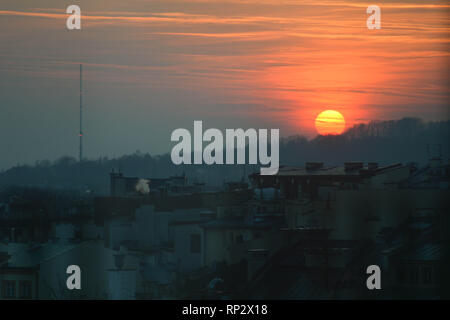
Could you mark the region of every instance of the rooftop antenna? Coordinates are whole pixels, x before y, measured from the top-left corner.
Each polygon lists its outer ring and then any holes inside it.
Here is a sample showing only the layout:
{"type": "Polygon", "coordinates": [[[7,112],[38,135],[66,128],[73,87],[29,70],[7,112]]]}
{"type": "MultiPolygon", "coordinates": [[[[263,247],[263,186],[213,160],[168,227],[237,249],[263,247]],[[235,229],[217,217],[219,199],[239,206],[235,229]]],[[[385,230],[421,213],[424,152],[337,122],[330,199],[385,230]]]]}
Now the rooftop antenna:
{"type": "Polygon", "coordinates": [[[83,146],[82,142],[83,138],[82,127],[82,64],[80,64],[80,110],[79,129],[79,161],[81,162],[83,158],[83,146]]]}

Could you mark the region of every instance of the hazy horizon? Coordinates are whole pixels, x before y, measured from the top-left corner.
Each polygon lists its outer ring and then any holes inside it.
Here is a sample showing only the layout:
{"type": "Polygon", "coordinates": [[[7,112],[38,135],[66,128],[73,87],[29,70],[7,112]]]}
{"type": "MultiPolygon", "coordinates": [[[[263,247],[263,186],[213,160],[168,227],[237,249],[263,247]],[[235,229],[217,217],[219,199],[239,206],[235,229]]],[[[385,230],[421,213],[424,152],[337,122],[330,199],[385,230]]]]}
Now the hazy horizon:
{"type": "MultiPolygon", "coordinates": [[[[420,123],[423,130],[433,124],[443,124],[448,126],[441,131],[450,132],[450,120],[430,121],[425,121],[420,118],[405,117],[400,119],[382,120],[373,120],[368,123],[358,123],[347,129],[341,134],[337,135],[326,135],[324,136],[319,134],[309,137],[299,134],[294,134],[286,136],[280,135],[280,142],[281,144],[300,139],[304,139],[309,143],[317,141],[320,137],[334,139],[342,136],[350,142],[354,139],[364,139],[368,137],[359,137],[355,136],[360,132],[361,124],[365,126],[363,130],[369,130],[368,126],[372,124],[377,125],[390,123],[394,123],[393,127],[397,134],[404,135],[400,137],[400,141],[410,134],[417,135],[421,133],[413,131],[418,128],[414,128],[410,133],[405,130],[402,132],[398,132],[399,122],[409,122],[420,123]]],[[[82,160],[89,161],[106,160],[110,161],[119,160],[124,157],[138,155],[149,155],[153,157],[169,157],[171,149],[177,142],[171,142],[168,146],[168,150],[160,153],[154,153],[149,150],[144,151],[137,149],[131,152],[117,155],[109,155],[105,154],[96,156],[92,156],[86,155],[82,160]]],[[[424,150],[418,150],[418,154],[423,154],[418,158],[427,161],[426,154],[426,144],[429,144],[436,148],[436,144],[440,145],[442,155],[444,162],[450,155],[450,146],[445,138],[445,133],[437,136],[429,137],[423,137],[427,142],[423,145],[417,147],[424,150]]],[[[41,165],[48,160],[48,165],[53,165],[57,162],[65,158],[78,162],[78,144],[76,144],[73,154],[62,154],[52,159],[46,158],[33,160],[28,163],[17,163],[7,168],[0,168],[0,173],[13,168],[24,166],[30,166],[41,165]]],[[[391,134],[386,136],[380,135],[377,139],[385,139],[384,141],[390,143],[396,141],[399,137],[393,136],[391,131],[391,134]]],[[[315,159],[318,161],[327,161],[333,163],[337,162],[328,156],[322,159],[315,159]]],[[[413,162],[419,160],[416,158],[410,158],[413,162]]],[[[362,161],[358,158],[347,160],[362,161]]],[[[208,142],[203,142],[203,147],[207,146],[208,142]]],[[[293,153],[298,153],[299,150],[292,150],[293,153]]],[[[310,154],[301,154],[306,158],[310,154]]],[[[292,159],[285,159],[289,163],[292,159]]],[[[301,165],[301,161],[296,164],[301,165]]],[[[280,163],[280,165],[285,165],[285,163],[280,163]]],[[[402,141],[406,143],[411,141],[402,141]]],[[[208,128],[205,126],[204,131],[208,128]]],[[[368,161],[371,159],[365,159],[368,161]]]]}

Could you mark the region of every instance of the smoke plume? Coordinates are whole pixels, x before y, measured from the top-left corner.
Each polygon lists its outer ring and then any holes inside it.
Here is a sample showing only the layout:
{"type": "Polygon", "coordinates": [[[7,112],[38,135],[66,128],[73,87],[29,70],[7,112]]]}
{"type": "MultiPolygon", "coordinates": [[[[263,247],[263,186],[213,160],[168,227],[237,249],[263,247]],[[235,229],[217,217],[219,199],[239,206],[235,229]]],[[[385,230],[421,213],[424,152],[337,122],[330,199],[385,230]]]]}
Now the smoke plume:
{"type": "Polygon", "coordinates": [[[148,194],[150,191],[149,184],[149,180],[145,179],[139,179],[139,180],[135,187],[136,191],[142,194],[148,194]]]}

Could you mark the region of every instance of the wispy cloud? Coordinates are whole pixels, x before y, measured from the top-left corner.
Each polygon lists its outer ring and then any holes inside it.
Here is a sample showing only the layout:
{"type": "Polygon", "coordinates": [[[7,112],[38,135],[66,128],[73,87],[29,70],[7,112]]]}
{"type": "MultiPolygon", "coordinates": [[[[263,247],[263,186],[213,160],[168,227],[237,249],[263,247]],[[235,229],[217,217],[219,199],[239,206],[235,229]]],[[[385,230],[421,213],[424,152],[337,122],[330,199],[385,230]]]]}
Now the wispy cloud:
{"type": "MultiPolygon", "coordinates": [[[[82,6],[82,31],[70,32],[65,29],[65,9],[59,4],[49,8],[29,7],[11,4],[0,12],[0,27],[9,27],[9,33],[1,33],[0,81],[5,89],[13,83],[18,87],[37,83],[55,86],[74,85],[78,77],[76,65],[82,62],[86,67],[86,80],[96,93],[96,106],[117,109],[117,121],[133,118],[128,109],[136,105],[150,105],[148,113],[142,106],[142,114],[152,122],[154,113],[183,121],[201,115],[224,123],[236,119],[273,123],[290,133],[297,128],[314,135],[313,119],[323,108],[334,108],[343,112],[349,125],[363,119],[388,119],[401,113],[407,116],[424,116],[442,114],[450,96],[447,71],[449,64],[450,49],[449,2],[444,1],[383,1],[380,5],[382,12],[382,29],[369,31],[366,26],[366,7],[374,3],[366,1],[215,0],[131,1],[85,2],[82,6]]],[[[30,103],[39,100],[38,95],[58,96],[59,92],[37,93],[30,103]]]]}

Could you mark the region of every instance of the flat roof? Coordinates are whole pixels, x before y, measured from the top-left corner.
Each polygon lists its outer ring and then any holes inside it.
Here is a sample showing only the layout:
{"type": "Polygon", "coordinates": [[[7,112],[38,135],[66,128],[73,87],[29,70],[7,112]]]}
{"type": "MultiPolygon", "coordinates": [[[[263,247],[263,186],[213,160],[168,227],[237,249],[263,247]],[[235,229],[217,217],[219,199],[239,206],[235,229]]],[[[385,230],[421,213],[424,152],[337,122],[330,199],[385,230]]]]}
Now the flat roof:
{"type": "MultiPolygon", "coordinates": [[[[292,176],[360,176],[365,174],[368,175],[374,175],[382,173],[390,169],[398,169],[404,166],[400,163],[384,166],[380,166],[374,169],[370,169],[366,166],[360,168],[356,168],[352,170],[347,170],[345,166],[324,166],[320,168],[312,169],[308,169],[304,166],[284,166],[280,167],[278,172],[275,176],[281,177],[292,176]]],[[[251,176],[260,176],[256,173],[251,176]]]]}

